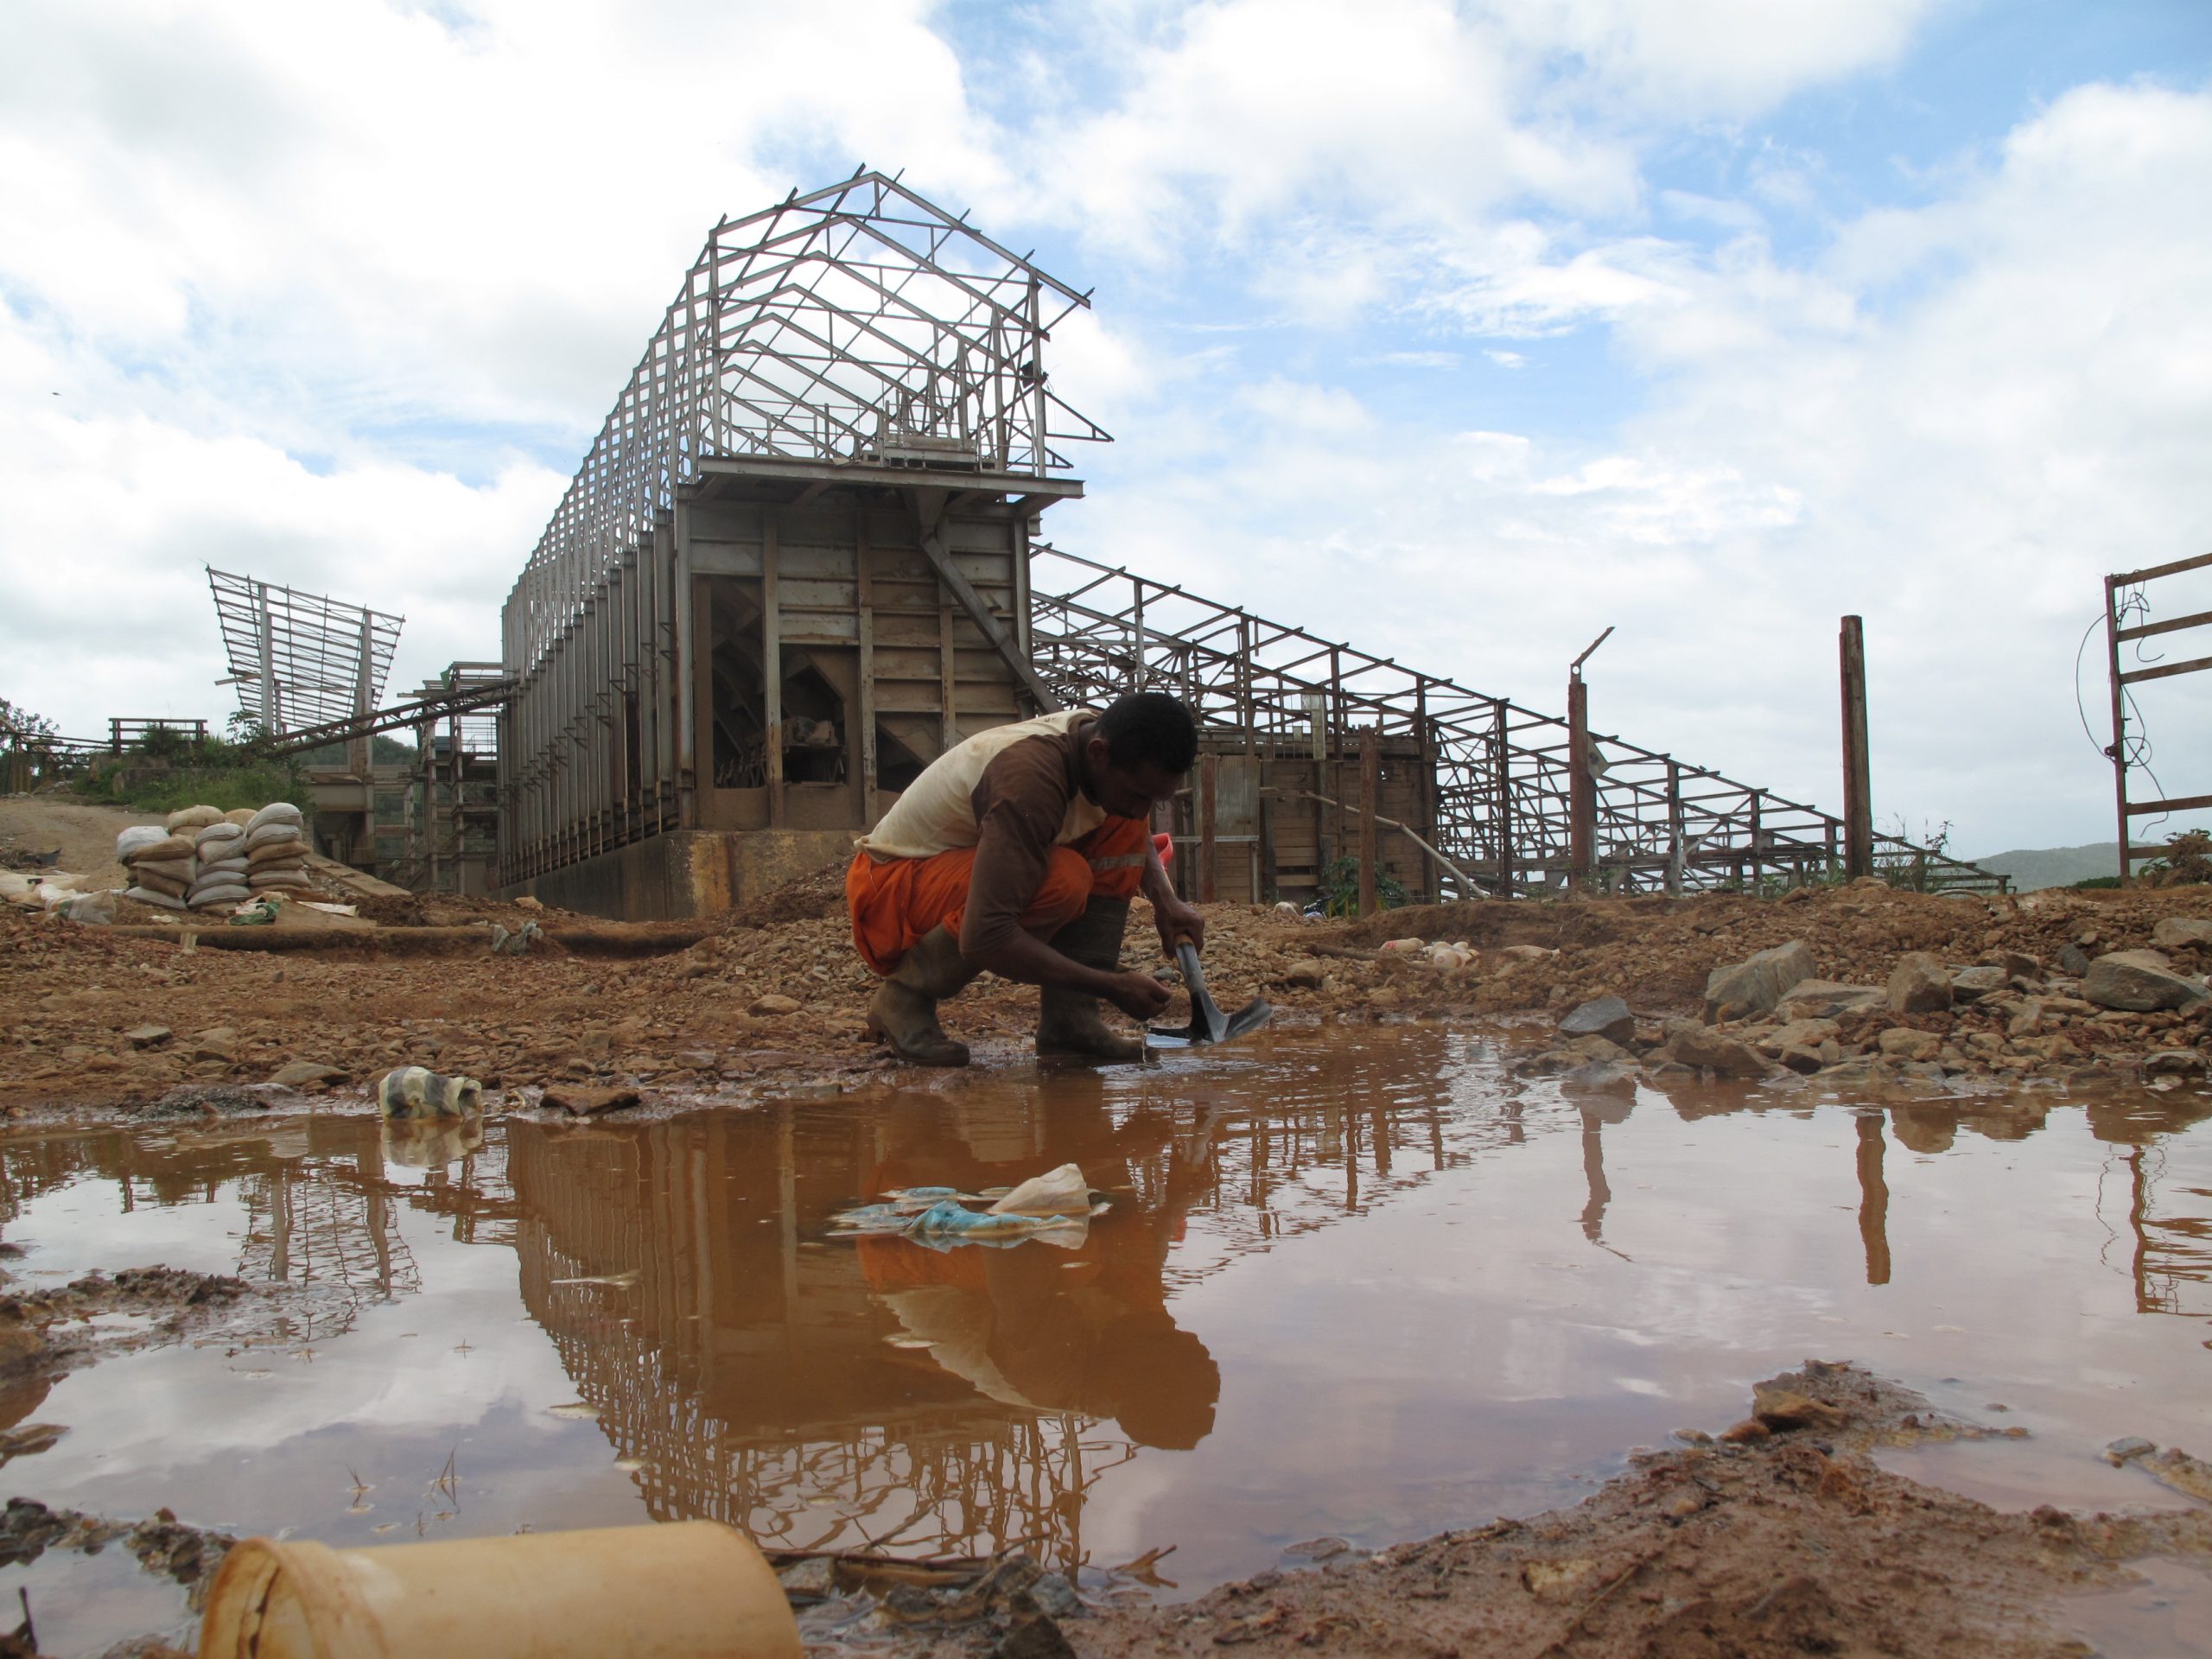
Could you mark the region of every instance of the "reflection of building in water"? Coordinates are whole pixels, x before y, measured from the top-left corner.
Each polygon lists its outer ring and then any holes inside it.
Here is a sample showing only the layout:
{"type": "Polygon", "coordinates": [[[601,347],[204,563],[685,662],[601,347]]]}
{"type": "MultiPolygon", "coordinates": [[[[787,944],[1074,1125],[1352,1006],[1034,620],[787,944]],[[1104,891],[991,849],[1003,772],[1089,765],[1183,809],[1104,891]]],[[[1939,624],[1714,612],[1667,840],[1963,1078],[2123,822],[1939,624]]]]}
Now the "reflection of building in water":
{"type": "Polygon", "coordinates": [[[238,1273],[248,1280],[283,1282],[306,1293],[293,1319],[296,1335],[322,1340],[350,1328],[363,1307],[420,1292],[420,1274],[397,1223],[399,1206],[451,1219],[454,1238],[461,1243],[505,1243],[513,1236],[513,1207],[505,1187],[504,1145],[486,1148],[481,1122],[391,1124],[377,1120],[308,1120],[306,1148],[249,1173],[239,1185],[248,1218],[238,1273]]]}
{"type": "Polygon", "coordinates": [[[296,1336],[325,1340],[351,1328],[362,1306],[420,1292],[420,1277],[411,1254],[392,1223],[391,1199],[380,1179],[346,1181],[316,1161],[302,1159],[246,1178],[242,1189],[248,1217],[238,1272],[239,1276],[256,1282],[282,1282],[304,1293],[292,1320],[296,1336]]]}
{"type": "Polygon", "coordinates": [[[251,1281],[283,1283],[303,1294],[278,1305],[276,1331],[288,1338],[322,1340],[351,1328],[361,1307],[419,1291],[420,1275],[397,1224],[397,1205],[450,1217],[454,1236],[463,1242],[505,1243],[512,1235],[512,1206],[504,1189],[504,1151],[482,1146],[481,1130],[448,1143],[384,1146],[375,1118],[319,1116],[180,1128],[158,1137],[119,1131],[54,1136],[0,1148],[0,1219],[10,1220],[38,1194],[84,1179],[113,1182],[125,1214],[141,1205],[216,1202],[229,1189],[245,1213],[238,1274],[251,1281]],[[442,1150],[454,1154],[436,1168],[421,1168],[442,1150]],[[385,1161],[393,1151],[402,1182],[385,1161]]]}
{"type": "Polygon", "coordinates": [[[980,1552],[1014,1543],[1065,1566],[1083,1560],[1082,1504],[1091,1484],[1117,1464],[1198,1445],[1212,1429],[1221,1378],[1200,1332],[1179,1327],[1172,1298],[1179,1287],[1286,1234],[1322,1226],[1513,1138],[1506,1116],[1467,1112],[1454,1087],[1490,1086],[1488,1072],[1452,1064],[1410,1079],[1386,1057],[1354,1052],[1294,1056],[1269,1077],[1264,1111],[1195,1076],[1077,1072],[1007,1086],[981,1078],[950,1094],[918,1091],[616,1129],[551,1132],[518,1122],[507,1125],[524,1296],[658,1516],[718,1517],[787,1548],[893,1543],[907,1551],[980,1552]],[[1072,1161],[1116,1200],[1077,1248],[928,1250],[901,1239],[827,1239],[831,1217],[872,1193],[937,1184],[973,1192],[1072,1161]]]}
{"type": "MultiPolygon", "coordinates": [[[[787,1103],[773,1111],[658,1123],[634,1134],[550,1134],[532,1125],[509,1124],[511,1169],[524,1215],[518,1238],[523,1294],[620,1453],[640,1460],[639,1481],[656,1516],[716,1517],[785,1548],[895,1542],[901,1549],[963,1553],[1021,1542],[1034,1554],[1070,1565],[1082,1559],[1081,1502],[1087,1485],[1131,1454],[1129,1438],[1108,1421],[1052,1400],[995,1398],[940,1363],[876,1294],[852,1242],[823,1240],[831,1217],[866,1190],[899,1136],[895,1115],[795,1114],[787,1103]]],[[[898,1255],[967,1264],[986,1253],[970,1249],[944,1257],[891,1240],[898,1255]]],[[[970,1167],[978,1161],[954,1128],[950,1136],[970,1167]]]]}
{"type": "MultiPolygon", "coordinates": [[[[2133,1284],[2138,1312],[2212,1317],[2212,1185],[2191,1185],[2173,1179],[2167,1153],[2176,1129],[2212,1116],[2212,1104],[2180,1104],[2162,1097],[2100,1103],[2088,1108],[2089,1126],[2099,1140],[2126,1148],[2099,1176],[2097,1211],[2112,1225],[2116,1210],[2125,1215],[2125,1268],[2133,1284]]],[[[2120,1265],[2110,1250],[2106,1259],[2120,1265]]]]}

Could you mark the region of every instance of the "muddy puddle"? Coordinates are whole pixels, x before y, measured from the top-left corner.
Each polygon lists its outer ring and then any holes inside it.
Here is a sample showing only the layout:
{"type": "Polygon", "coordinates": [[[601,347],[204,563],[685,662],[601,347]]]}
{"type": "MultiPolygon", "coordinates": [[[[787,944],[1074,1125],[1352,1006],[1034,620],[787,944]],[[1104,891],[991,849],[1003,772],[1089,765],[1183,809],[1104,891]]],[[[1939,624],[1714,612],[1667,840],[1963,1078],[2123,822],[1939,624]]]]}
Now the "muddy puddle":
{"type": "MultiPolygon", "coordinates": [[[[1750,1382],[1810,1356],[1855,1358],[1976,1421],[2024,1428],[2027,1438],[1896,1450],[1894,1468],[2000,1505],[2165,1506],[2186,1500],[2096,1452],[2128,1434],[2212,1452],[2212,1098],[2195,1094],[1882,1106],[1717,1090],[1590,1094],[1509,1076],[1476,1036],[1407,1026],[1275,1033],[1218,1054],[1097,1074],[1010,1070],[625,1126],[494,1119],[479,1140],[391,1139],[373,1118],[329,1112],[249,1123],[24,1135],[0,1141],[4,1233],[16,1290],[153,1262],[287,1287],[217,1325],[143,1347],[123,1320],[113,1355],[0,1400],[0,1422],[66,1425],[52,1446],[6,1465],[7,1492],[130,1520],[165,1505],[195,1524],[359,1545],[693,1516],[736,1522],[768,1547],[978,1554],[1015,1544],[1084,1580],[1158,1550],[1156,1592],[1179,1599],[1247,1573],[1572,1502],[1681,1427],[1716,1430],[1739,1416],[1750,1382]],[[1069,1160],[1116,1199],[1076,1248],[926,1249],[902,1240],[833,1236],[836,1212],[888,1187],[1002,1185],[1069,1160]]],[[[0,1602],[27,1584],[48,1652],[97,1652],[118,1637],[189,1625],[180,1592],[113,1550],[0,1570],[0,1602]]],[[[2151,1591],[2108,1613],[2127,1628],[2157,1627],[2165,1605],[2151,1591]]]]}

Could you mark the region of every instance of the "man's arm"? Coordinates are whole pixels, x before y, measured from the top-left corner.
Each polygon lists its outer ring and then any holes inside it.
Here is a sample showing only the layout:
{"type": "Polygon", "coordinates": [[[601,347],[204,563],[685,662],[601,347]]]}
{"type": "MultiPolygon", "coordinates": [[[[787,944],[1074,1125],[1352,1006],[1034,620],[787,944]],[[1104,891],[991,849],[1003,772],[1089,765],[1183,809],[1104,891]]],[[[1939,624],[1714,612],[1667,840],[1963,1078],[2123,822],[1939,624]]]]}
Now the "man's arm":
{"type": "Polygon", "coordinates": [[[980,830],[960,944],[966,959],[1008,979],[1103,997],[1138,1020],[1160,1014],[1170,998],[1166,988],[1147,975],[1100,970],[1072,961],[1020,925],[1019,917],[1041,887],[1052,851],[1052,833],[1058,820],[1050,800],[1031,801],[1000,798],[979,813],[980,830]]]}
{"type": "Polygon", "coordinates": [[[1179,899],[1160,860],[1156,844],[1147,837],[1146,843],[1146,866],[1141,880],[1141,890],[1151,905],[1164,952],[1173,957],[1179,940],[1187,938],[1202,951],[1205,943],[1205,922],[1198,910],[1179,899]]]}
{"type": "Polygon", "coordinates": [[[1166,988],[1149,976],[1140,973],[1102,971],[1076,963],[1028,931],[1018,929],[997,940],[973,959],[1001,977],[1102,997],[1137,1020],[1149,1019],[1163,1012],[1171,997],[1166,988]]]}

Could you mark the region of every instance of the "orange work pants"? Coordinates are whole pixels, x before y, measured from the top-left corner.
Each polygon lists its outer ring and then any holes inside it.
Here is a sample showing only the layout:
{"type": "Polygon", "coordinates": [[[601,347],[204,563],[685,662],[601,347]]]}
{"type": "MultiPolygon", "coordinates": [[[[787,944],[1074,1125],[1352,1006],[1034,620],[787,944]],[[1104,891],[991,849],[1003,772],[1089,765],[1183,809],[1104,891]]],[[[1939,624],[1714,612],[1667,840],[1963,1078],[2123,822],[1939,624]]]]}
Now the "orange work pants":
{"type": "MultiPolygon", "coordinates": [[[[846,893],[856,948],[872,970],[887,976],[919,939],[941,925],[957,938],[964,918],[976,849],[968,847],[923,858],[895,858],[879,862],[864,851],[858,853],[849,870],[846,893]]],[[[1077,842],[1053,849],[1044,881],[1019,918],[1023,928],[1046,938],[1080,913],[1091,896],[1132,898],[1139,890],[1147,858],[1149,825],[1143,819],[1108,817],[1096,830],[1077,842]]]]}

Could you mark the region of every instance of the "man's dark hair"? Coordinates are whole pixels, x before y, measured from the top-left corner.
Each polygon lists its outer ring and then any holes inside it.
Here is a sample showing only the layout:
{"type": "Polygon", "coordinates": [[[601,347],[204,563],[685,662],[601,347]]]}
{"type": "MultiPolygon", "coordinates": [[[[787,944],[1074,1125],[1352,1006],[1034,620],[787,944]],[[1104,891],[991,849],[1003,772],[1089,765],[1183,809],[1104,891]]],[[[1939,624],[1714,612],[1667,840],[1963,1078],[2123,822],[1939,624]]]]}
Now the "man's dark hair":
{"type": "Polygon", "coordinates": [[[1097,732],[1106,741],[1111,763],[1123,769],[1147,764],[1166,773],[1179,776],[1190,771],[1198,753],[1198,733],[1192,718],[1182,703],[1171,696],[1154,691],[1123,696],[1109,707],[1099,718],[1097,732]]]}

